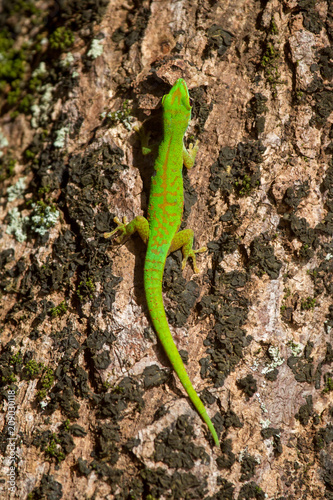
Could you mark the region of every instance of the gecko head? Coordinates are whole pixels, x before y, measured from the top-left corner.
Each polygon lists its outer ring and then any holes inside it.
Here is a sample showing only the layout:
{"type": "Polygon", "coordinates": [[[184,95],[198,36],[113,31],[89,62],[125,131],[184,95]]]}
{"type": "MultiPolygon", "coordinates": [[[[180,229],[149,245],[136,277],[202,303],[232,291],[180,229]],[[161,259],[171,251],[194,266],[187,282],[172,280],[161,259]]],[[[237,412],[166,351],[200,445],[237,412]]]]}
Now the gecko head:
{"type": "Polygon", "coordinates": [[[168,94],[164,95],[162,100],[162,104],[164,116],[164,119],[171,123],[172,125],[176,125],[182,128],[184,133],[191,119],[191,107],[189,94],[188,89],[186,83],[184,79],[180,78],[176,82],[171,89],[168,94]]]}

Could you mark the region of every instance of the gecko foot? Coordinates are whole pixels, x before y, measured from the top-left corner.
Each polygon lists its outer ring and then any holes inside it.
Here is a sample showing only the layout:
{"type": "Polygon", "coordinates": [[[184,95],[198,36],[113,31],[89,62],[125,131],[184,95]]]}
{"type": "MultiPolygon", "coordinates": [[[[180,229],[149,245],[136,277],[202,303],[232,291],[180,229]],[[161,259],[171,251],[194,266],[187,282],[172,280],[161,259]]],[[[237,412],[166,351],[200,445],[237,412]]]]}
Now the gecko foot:
{"type": "Polygon", "coordinates": [[[190,152],[195,151],[195,155],[198,150],[199,145],[199,141],[197,139],[196,141],[193,145],[193,143],[190,143],[188,149],[189,149],[189,153],[192,153],[190,152]]]}
{"type": "Polygon", "coordinates": [[[152,148],[149,144],[151,133],[148,129],[148,131],[145,130],[144,126],[139,127],[135,126],[137,127],[134,127],[135,132],[139,135],[139,138],[141,143],[142,153],[143,155],[147,155],[151,153],[152,152],[152,148]]]}
{"type": "Polygon", "coordinates": [[[119,231],[121,232],[120,236],[115,239],[116,243],[121,243],[122,240],[126,234],[127,216],[126,218],[124,215],[122,223],[117,216],[114,218],[114,222],[117,224],[117,228],[115,229],[111,232],[105,232],[104,234],[104,238],[109,238],[119,231]]]}
{"type": "Polygon", "coordinates": [[[185,268],[188,258],[191,257],[193,266],[193,270],[197,275],[200,271],[196,264],[196,258],[195,254],[200,253],[207,251],[207,247],[203,247],[197,250],[190,250],[186,256],[184,256],[182,263],[182,270],[185,268]]]}

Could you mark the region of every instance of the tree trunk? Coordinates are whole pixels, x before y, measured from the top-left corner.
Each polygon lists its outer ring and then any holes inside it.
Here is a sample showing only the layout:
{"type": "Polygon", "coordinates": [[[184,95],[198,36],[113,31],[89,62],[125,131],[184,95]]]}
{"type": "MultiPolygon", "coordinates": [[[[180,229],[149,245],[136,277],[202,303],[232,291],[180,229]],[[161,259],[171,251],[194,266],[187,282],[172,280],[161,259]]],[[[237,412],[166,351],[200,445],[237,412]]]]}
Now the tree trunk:
{"type": "Polygon", "coordinates": [[[0,242],[2,429],[1,498],[188,499],[333,499],[332,425],[333,229],[332,57],[333,5],[325,0],[144,1],[24,2],[5,0],[0,15],[1,151],[1,238],[0,242]],[[160,99],[180,76],[186,80],[193,101],[192,120],[186,135],[186,146],[198,139],[200,144],[194,169],[184,173],[185,204],[182,226],[194,229],[197,248],[206,245],[209,250],[198,257],[199,274],[194,275],[190,265],[182,273],[180,251],[167,257],[163,283],[164,303],[171,331],[196,391],[200,394],[220,436],[222,450],[218,450],[175,375],[151,326],[143,289],[144,245],[136,234],[122,246],[102,236],[115,228],[113,217],[145,215],[154,158],[142,155],[136,127],[144,125],[154,143],[162,140],[160,99]]]}

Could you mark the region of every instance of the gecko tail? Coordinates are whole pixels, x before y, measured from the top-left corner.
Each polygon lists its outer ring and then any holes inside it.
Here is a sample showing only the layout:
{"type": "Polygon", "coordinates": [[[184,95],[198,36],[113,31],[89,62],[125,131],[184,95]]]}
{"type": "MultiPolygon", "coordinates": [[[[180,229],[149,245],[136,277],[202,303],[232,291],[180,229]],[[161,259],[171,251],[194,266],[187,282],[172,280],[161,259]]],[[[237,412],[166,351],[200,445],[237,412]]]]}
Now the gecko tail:
{"type": "Polygon", "coordinates": [[[170,331],[165,312],[163,303],[162,290],[162,279],[151,276],[150,272],[148,278],[145,272],[145,290],[148,307],[154,328],[173,367],[180,380],[192,403],[202,419],[206,424],[214,440],[216,446],[220,448],[219,438],[204,405],[195,390],[191,382],[170,331]]]}

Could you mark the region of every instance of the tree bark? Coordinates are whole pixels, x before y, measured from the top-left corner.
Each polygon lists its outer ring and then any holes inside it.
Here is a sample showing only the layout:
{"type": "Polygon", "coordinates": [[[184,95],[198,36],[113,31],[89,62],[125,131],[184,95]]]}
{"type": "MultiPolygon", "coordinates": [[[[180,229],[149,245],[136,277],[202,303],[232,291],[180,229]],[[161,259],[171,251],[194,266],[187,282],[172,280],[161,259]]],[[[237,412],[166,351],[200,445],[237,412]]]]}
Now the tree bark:
{"type": "Polygon", "coordinates": [[[188,499],[333,498],[332,427],[333,227],[332,59],[333,5],[325,0],[143,1],[86,2],[4,2],[0,18],[4,29],[0,36],[1,146],[1,238],[0,242],[2,429],[1,498],[188,499]],[[136,128],[143,124],[156,142],[162,139],[160,99],[180,76],[186,80],[194,105],[185,144],[200,140],[195,167],[184,174],[185,201],[183,226],[194,229],[197,248],[206,245],[209,250],[197,258],[201,274],[194,275],[189,265],[182,273],[180,251],[168,257],[163,280],[164,302],[171,330],[196,391],[200,394],[221,438],[221,451],[212,446],[212,440],[172,370],[150,324],[143,288],[144,246],[137,235],[120,246],[102,236],[114,228],[113,217],[145,215],[154,158],[142,156],[136,128]]]}

